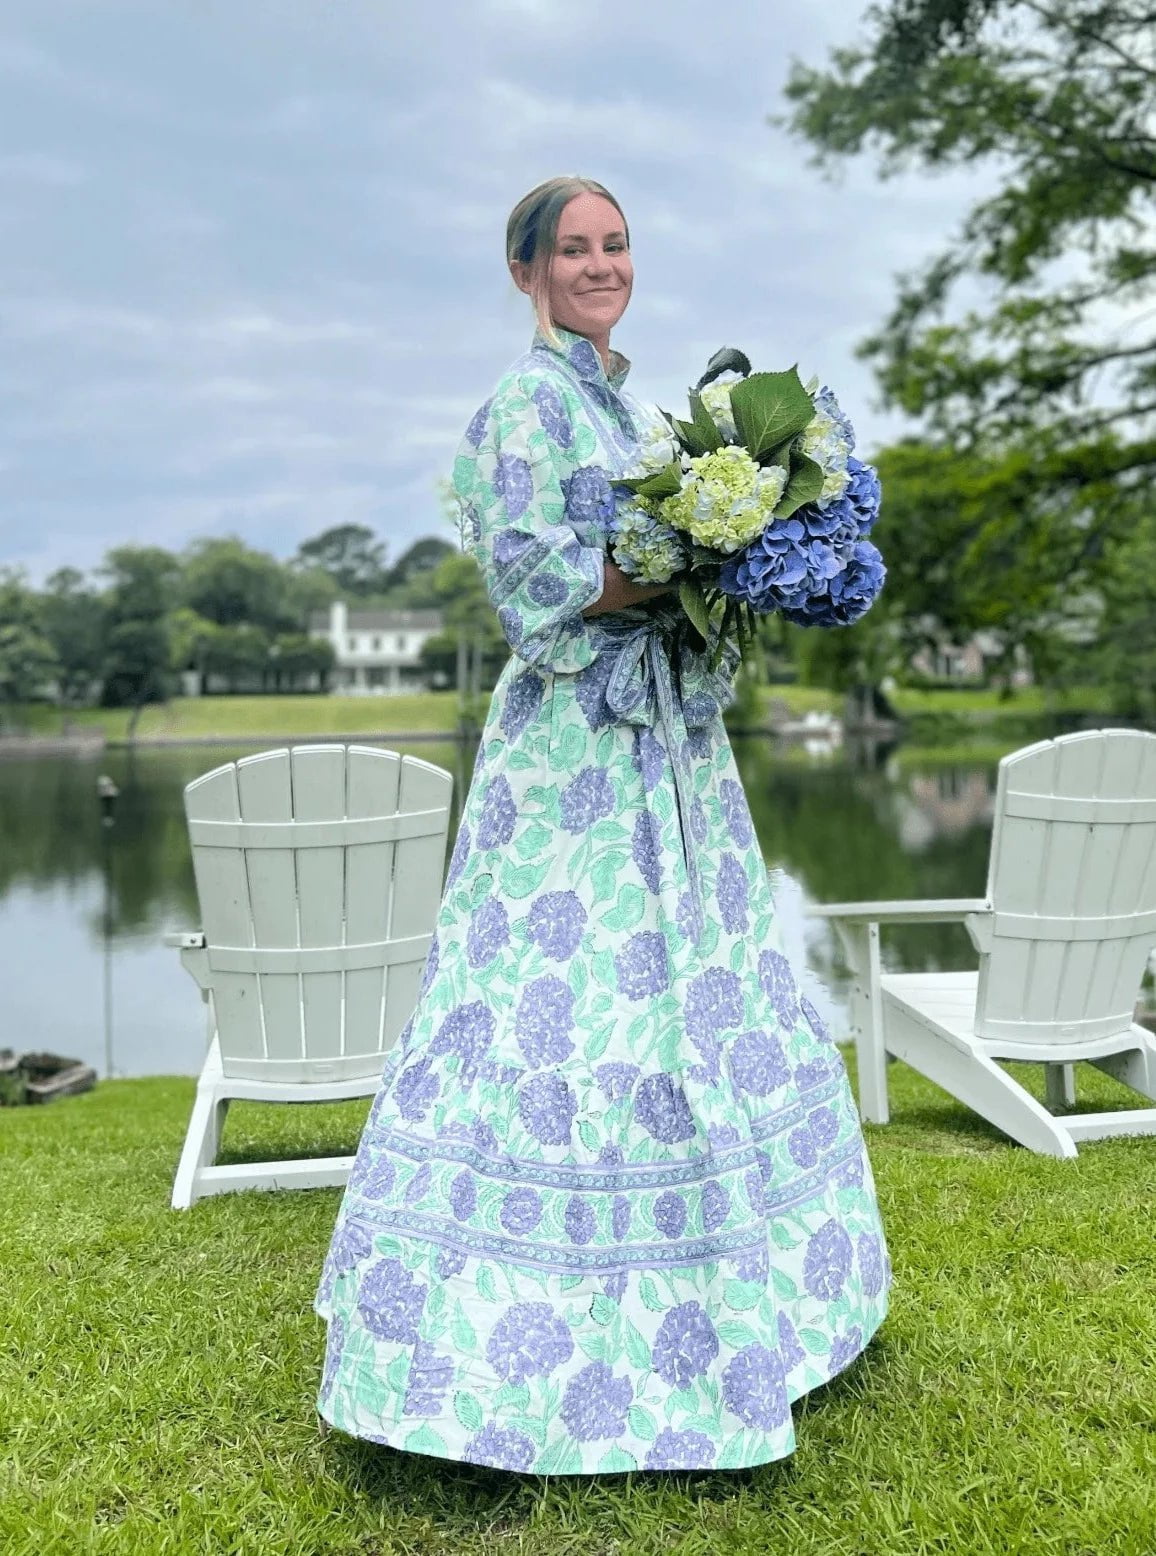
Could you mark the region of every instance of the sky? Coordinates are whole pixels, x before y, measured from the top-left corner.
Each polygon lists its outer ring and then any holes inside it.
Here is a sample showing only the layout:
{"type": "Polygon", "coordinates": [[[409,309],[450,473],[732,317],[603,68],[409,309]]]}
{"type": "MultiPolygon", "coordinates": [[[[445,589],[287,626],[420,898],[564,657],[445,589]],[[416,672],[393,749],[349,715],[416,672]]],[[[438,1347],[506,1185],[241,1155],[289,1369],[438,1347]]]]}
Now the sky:
{"type": "Polygon", "coordinates": [[[371,526],[395,557],[421,535],[454,536],[437,498],[465,424],[532,335],[530,308],[506,272],[503,248],[507,213],[532,185],[559,172],[594,177],[614,191],[630,221],[636,277],[633,299],[612,340],[632,360],[631,391],[675,411],[717,347],[742,346],[758,367],[815,373],[835,387],[868,452],[904,428],[878,407],[872,372],[854,348],[886,316],[898,275],[942,248],[981,188],[972,175],[912,175],[882,183],[866,159],[829,181],[810,165],[808,147],[766,121],[779,111],[792,57],[814,65],[860,36],[860,0],[827,0],[823,6],[705,6],[677,0],[447,0],[6,0],[0,14],[0,566],[21,566],[36,584],[61,565],[94,570],[110,546],[136,542],[179,550],[200,537],[230,534],[284,559],[305,539],[343,522],[371,526]]]}

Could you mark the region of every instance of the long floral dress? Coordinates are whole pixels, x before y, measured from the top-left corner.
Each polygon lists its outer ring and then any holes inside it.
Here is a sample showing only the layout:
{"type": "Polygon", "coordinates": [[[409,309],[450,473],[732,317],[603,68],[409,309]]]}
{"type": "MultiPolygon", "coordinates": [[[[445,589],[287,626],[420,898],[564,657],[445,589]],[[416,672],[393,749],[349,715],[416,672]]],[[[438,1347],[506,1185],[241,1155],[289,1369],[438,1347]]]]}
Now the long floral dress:
{"type": "Polygon", "coordinates": [[[871,1173],[842,1058],[784,956],[768,879],[720,713],[729,696],[729,667],[713,674],[678,636],[679,613],[663,602],[587,619],[580,612],[600,596],[611,478],[625,471],[650,412],[621,389],[629,364],[615,353],[608,376],[589,341],[561,330],[557,349],[538,334],[470,423],[454,468],[466,546],[477,556],[513,654],[496,686],[464,807],[418,1005],[388,1061],[343,1199],[315,1305],[329,1327],[319,1412],[343,1432],[413,1451],[537,1474],[752,1466],[790,1454],[794,1446],[791,1402],[851,1364],[884,1318],[890,1274],[871,1173]]]}

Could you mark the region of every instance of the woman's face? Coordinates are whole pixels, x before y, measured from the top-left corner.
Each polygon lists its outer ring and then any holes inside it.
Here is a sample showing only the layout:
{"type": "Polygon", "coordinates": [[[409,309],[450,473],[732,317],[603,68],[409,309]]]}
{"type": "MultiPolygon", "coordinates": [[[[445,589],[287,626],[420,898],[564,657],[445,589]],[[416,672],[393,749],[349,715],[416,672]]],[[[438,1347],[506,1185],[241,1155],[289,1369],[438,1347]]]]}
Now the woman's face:
{"type": "MultiPolygon", "coordinates": [[[[626,309],[632,292],[633,268],[622,215],[606,197],[585,191],[567,203],[560,215],[549,275],[549,303],[551,317],[556,324],[595,341],[605,340],[626,309]]],[[[515,271],[515,281],[528,291],[528,277],[523,281],[515,271]]]]}

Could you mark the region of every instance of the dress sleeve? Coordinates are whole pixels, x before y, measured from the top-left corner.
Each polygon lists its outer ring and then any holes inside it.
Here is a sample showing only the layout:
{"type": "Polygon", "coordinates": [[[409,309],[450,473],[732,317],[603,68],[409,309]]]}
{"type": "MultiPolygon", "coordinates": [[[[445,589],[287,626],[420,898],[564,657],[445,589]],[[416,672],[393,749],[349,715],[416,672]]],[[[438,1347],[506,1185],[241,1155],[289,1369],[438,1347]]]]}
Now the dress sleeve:
{"type": "Polygon", "coordinates": [[[519,382],[501,384],[496,395],[474,416],[454,463],[453,486],[461,508],[463,546],[479,560],[490,598],[511,649],[524,661],[549,672],[577,672],[593,662],[599,653],[581,612],[603,594],[604,546],[585,543],[567,517],[563,484],[570,472],[566,453],[543,424],[540,405],[552,406],[552,397],[525,392],[519,382]]]}

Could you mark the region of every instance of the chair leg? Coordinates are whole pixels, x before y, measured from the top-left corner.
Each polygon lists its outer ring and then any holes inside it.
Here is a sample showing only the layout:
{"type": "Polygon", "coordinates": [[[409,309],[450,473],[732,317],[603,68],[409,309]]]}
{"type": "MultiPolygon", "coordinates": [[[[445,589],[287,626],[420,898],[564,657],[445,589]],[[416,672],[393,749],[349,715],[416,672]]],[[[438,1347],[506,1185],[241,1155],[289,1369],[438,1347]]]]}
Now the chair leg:
{"type": "Polygon", "coordinates": [[[879,928],[877,924],[837,924],[836,928],[853,976],[852,1011],[857,1056],[859,1111],[864,1122],[884,1124],[889,1121],[889,1102],[887,1084],[887,1055],[884,1043],[882,1000],[880,985],[880,961],[879,928]]]}
{"type": "Polygon", "coordinates": [[[1045,1067],[1045,1079],[1046,1105],[1048,1109],[1053,1111],[1063,1107],[1071,1107],[1075,1105],[1076,1098],[1075,1091],[1074,1065],[1066,1063],[1047,1063],[1045,1067]]]}
{"type": "Polygon", "coordinates": [[[1156,1100],[1156,1038],[1145,1029],[1137,1026],[1132,1029],[1137,1039],[1135,1047],[1120,1053],[1110,1055],[1089,1061],[1103,1072],[1126,1085],[1141,1095],[1156,1100]]]}
{"type": "Polygon", "coordinates": [[[215,1162],[230,1099],[220,1093],[218,1082],[222,1079],[218,1045],[214,1039],[198,1084],[196,1096],[174,1182],[171,1204],[174,1209],[188,1209],[198,1197],[197,1182],[201,1171],[215,1162]]]}

